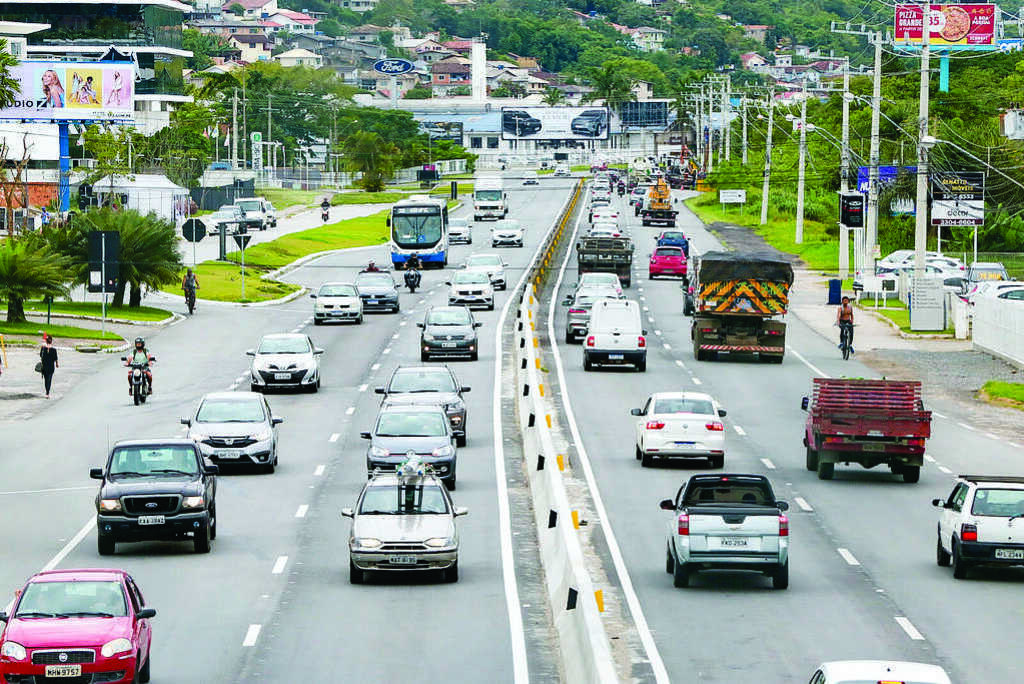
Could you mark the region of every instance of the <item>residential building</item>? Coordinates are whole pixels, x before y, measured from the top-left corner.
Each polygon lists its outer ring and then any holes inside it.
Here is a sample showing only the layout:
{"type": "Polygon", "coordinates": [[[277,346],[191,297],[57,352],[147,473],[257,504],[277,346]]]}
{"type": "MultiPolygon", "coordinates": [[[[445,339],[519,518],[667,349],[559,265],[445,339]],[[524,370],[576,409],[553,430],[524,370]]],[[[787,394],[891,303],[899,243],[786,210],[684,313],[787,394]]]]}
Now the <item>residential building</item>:
{"type": "Polygon", "coordinates": [[[455,9],[457,12],[469,6],[475,5],[474,0],[443,0],[444,4],[445,4],[455,9]]]}
{"type": "Polygon", "coordinates": [[[192,20],[188,22],[188,27],[196,29],[202,33],[227,37],[232,34],[243,34],[268,33],[267,27],[261,26],[259,20],[245,20],[234,18],[230,13],[210,19],[192,20]]]}
{"type": "Polygon", "coordinates": [[[454,52],[464,55],[469,55],[472,50],[473,41],[468,39],[458,39],[454,40],[446,41],[442,43],[443,47],[454,52]]]}
{"type": "Polygon", "coordinates": [[[230,8],[236,4],[241,6],[244,11],[242,16],[246,18],[258,18],[264,15],[269,15],[279,10],[277,0],[232,0],[220,6],[222,13],[230,13],[230,8]]]}
{"type": "Polygon", "coordinates": [[[757,41],[763,43],[768,36],[768,33],[776,27],[769,25],[744,25],[743,28],[745,38],[757,41]]]}
{"type": "Polygon", "coordinates": [[[635,85],[633,86],[632,91],[636,97],[637,101],[646,101],[651,100],[654,96],[653,89],[653,85],[651,82],[643,81],[636,81],[635,85]]]}
{"type": "Polygon", "coordinates": [[[304,66],[314,68],[320,68],[323,64],[323,57],[306,49],[296,48],[284,52],[277,55],[274,60],[285,67],[304,66]]]}
{"type": "Polygon", "coordinates": [[[369,24],[359,26],[355,27],[346,34],[347,38],[354,41],[364,43],[378,43],[380,33],[389,29],[383,27],[369,24]]]}
{"type": "Polygon", "coordinates": [[[451,57],[458,54],[442,48],[437,50],[431,49],[420,52],[416,52],[414,55],[414,60],[421,61],[428,65],[451,57]]]}
{"type": "Polygon", "coordinates": [[[748,52],[741,55],[740,58],[743,69],[757,73],[765,73],[769,64],[767,59],[755,52],[748,52]]]}
{"type": "Polygon", "coordinates": [[[378,0],[340,0],[339,5],[344,8],[355,12],[362,13],[375,9],[377,5],[378,0]]]}
{"type": "Polygon", "coordinates": [[[229,44],[240,51],[240,59],[245,62],[250,63],[261,61],[267,61],[271,59],[274,42],[272,38],[261,34],[233,34],[228,37],[229,44]]]}
{"type": "Polygon", "coordinates": [[[664,41],[668,34],[665,30],[649,27],[642,26],[632,30],[632,37],[634,45],[640,50],[644,52],[652,52],[661,51],[664,46],[664,41]]]}
{"type": "Polygon", "coordinates": [[[308,14],[291,10],[284,9],[280,9],[272,13],[268,13],[265,17],[267,21],[276,23],[283,29],[293,33],[314,33],[318,20],[308,14]]]}
{"type": "Polygon", "coordinates": [[[435,95],[445,95],[455,88],[461,86],[471,86],[471,66],[467,63],[445,60],[431,65],[431,89],[435,95]]]}

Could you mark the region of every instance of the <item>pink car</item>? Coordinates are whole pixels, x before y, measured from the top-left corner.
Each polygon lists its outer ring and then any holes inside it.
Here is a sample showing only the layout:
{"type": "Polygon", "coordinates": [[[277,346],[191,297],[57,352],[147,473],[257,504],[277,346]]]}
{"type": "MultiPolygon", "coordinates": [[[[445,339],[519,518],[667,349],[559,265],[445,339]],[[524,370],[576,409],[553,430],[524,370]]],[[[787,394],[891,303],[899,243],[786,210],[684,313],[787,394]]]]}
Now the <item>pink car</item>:
{"type": "Polygon", "coordinates": [[[687,281],[687,259],[681,247],[667,246],[656,247],[650,258],[649,267],[649,279],[658,276],[666,276],[679,277],[687,281]]]}
{"type": "Polygon", "coordinates": [[[34,575],[16,595],[10,614],[0,613],[0,622],[6,623],[0,637],[0,682],[7,684],[49,681],[81,681],[85,678],[94,683],[150,682],[151,619],[157,614],[153,608],[146,608],[142,595],[133,579],[125,571],[109,569],[48,570],[34,575]]]}

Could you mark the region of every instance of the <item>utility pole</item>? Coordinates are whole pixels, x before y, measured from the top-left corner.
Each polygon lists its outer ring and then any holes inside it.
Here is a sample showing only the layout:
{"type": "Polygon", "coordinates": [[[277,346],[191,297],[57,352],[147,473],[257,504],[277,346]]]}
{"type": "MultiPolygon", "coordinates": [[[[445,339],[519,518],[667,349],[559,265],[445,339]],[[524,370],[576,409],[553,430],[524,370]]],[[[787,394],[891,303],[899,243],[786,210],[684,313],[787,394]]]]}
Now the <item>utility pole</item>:
{"type": "Polygon", "coordinates": [[[730,123],[731,105],[730,99],[731,83],[731,76],[727,74],[725,83],[723,87],[722,108],[723,121],[722,125],[725,138],[725,157],[726,161],[731,161],[731,127],[730,123]]]}
{"type": "Polygon", "coordinates": [[[850,157],[849,136],[850,132],[849,119],[850,99],[849,84],[850,80],[849,67],[849,58],[847,57],[844,65],[843,78],[842,111],[841,152],[841,190],[844,194],[850,190],[850,157]]]}
{"type": "MultiPolygon", "coordinates": [[[[272,128],[271,130],[272,123],[271,119],[272,105],[271,107],[272,97],[268,91],[267,112],[267,138],[266,142],[267,150],[267,167],[271,168],[264,174],[269,178],[272,173],[272,166],[270,156],[270,147],[272,139],[271,134],[272,128]]],[[[262,149],[259,153],[262,154],[262,149]]]]}
{"type": "Polygon", "coordinates": [[[915,241],[914,278],[923,278],[925,269],[925,256],[928,219],[928,151],[925,141],[928,131],[929,103],[929,88],[930,82],[929,73],[930,41],[930,5],[926,3],[921,5],[922,17],[922,38],[921,49],[918,139],[917,184],[915,216],[915,241]]]}
{"type": "Polygon", "coordinates": [[[774,88],[769,88],[768,107],[768,128],[766,142],[764,164],[764,175],[763,180],[760,225],[765,225],[768,220],[768,206],[771,165],[772,145],[774,121],[774,88]]]}
{"type": "Polygon", "coordinates": [[[232,125],[231,129],[232,147],[231,162],[233,171],[238,169],[238,123],[237,119],[238,109],[238,95],[237,88],[233,88],[232,113],[232,125]]]}
{"type": "Polygon", "coordinates": [[[247,110],[246,79],[243,71],[242,87],[243,85],[242,110],[242,126],[243,130],[242,145],[243,168],[247,166],[250,159],[249,150],[249,140],[247,126],[247,110]]]}
{"type": "Polygon", "coordinates": [[[802,244],[803,238],[804,210],[805,178],[806,144],[806,134],[807,82],[806,77],[803,79],[800,124],[799,151],[798,182],[797,195],[795,238],[795,244],[802,244]]]}
{"type": "Polygon", "coordinates": [[[741,100],[742,133],[742,155],[741,160],[743,166],[746,166],[748,161],[748,144],[747,111],[747,101],[745,95],[741,100]]]}
{"type": "Polygon", "coordinates": [[[713,155],[715,150],[713,124],[714,106],[714,87],[712,83],[708,83],[708,95],[707,99],[708,107],[708,145],[707,164],[706,171],[709,173],[713,171],[714,163],[713,155]]]}

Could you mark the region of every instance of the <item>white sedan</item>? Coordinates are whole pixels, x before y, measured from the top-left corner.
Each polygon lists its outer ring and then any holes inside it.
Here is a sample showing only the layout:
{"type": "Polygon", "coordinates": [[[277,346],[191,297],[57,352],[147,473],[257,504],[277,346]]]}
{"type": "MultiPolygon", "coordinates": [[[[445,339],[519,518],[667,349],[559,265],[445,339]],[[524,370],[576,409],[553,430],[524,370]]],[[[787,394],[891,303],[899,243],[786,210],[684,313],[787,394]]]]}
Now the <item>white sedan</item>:
{"type": "Polygon", "coordinates": [[[695,458],[708,459],[712,468],[720,468],[724,465],[725,429],[720,419],[727,414],[709,394],[694,392],[662,392],[651,395],[643,407],[632,409],[631,414],[638,417],[635,428],[635,456],[645,466],[652,465],[657,458],[695,458]]]}
{"type": "Polygon", "coordinates": [[[810,679],[808,684],[861,684],[865,682],[883,682],[923,684],[951,684],[951,680],[943,669],[936,665],[899,661],[857,660],[828,662],[821,665],[810,679]]]}
{"type": "Polygon", "coordinates": [[[314,307],[314,325],[320,325],[327,321],[353,321],[358,324],[363,322],[363,305],[357,289],[353,283],[328,282],[321,285],[318,291],[309,296],[316,301],[314,307]]]}
{"type": "Polygon", "coordinates": [[[621,296],[623,292],[621,284],[617,274],[613,273],[595,272],[589,272],[581,275],[579,281],[574,287],[577,294],[586,287],[607,286],[615,289],[617,295],[621,296]]]}

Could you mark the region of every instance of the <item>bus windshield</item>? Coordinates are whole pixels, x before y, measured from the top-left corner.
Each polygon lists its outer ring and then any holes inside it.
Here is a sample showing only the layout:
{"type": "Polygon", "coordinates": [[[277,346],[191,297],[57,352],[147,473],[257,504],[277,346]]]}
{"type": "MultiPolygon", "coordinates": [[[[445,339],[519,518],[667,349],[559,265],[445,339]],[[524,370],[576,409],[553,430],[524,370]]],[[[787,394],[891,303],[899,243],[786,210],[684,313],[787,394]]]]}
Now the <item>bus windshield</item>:
{"type": "Polygon", "coordinates": [[[503,192],[500,190],[477,190],[475,193],[475,199],[482,201],[501,201],[503,192]]]}
{"type": "Polygon", "coordinates": [[[432,207],[394,208],[392,218],[392,233],[393,241],[400,247],[410,249],[430,247],[437,244],[442,238],[442,218],[439,211],[432,207]]]}

